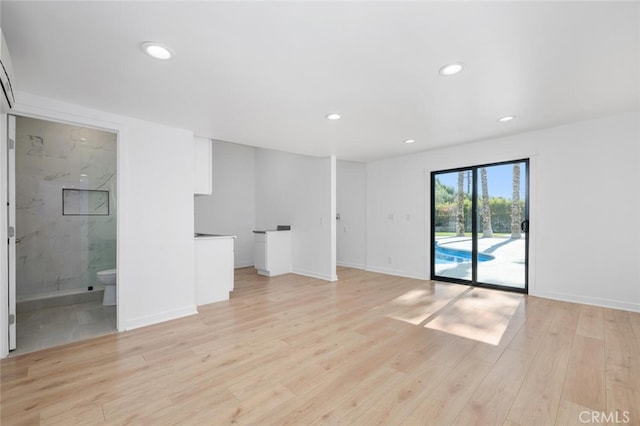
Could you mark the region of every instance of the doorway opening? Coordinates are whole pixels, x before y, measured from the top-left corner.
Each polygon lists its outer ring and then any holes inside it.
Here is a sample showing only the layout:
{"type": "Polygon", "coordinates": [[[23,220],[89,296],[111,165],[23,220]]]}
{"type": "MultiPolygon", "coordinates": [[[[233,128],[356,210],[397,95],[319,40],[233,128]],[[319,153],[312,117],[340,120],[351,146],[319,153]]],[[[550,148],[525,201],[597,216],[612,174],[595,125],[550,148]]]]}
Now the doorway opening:
{"type": "Polygon", "coordinates": [[[511,161],[431,172],[431,279],[500,289],[524,293],[528,293],[528,242],[529,220],[529,159],[511,161]]]}
{"type": "Polygon", "coordinates": [[[117,135],[113,132],[27,117],[8,115],[8,180],[8,216],[11,228],[9,242],[9,311],[15,320],[9,325],[9,349],[16,355],[102,335],[117,331],[117,307],[115,303],[115,279],[117,244],[116,240],[117,164],[117,135]]]}

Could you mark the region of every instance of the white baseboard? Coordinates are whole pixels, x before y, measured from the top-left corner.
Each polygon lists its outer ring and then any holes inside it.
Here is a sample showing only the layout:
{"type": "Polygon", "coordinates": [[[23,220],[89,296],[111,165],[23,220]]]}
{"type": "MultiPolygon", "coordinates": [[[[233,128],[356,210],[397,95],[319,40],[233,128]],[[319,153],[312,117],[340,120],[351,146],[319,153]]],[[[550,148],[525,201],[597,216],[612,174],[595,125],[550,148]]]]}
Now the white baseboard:
{"type": "Polygon", "coordinates": [[[143,327],[163,322],[188,316],[198,314],[197,307],[194,305],[155,314],[136,318],[126,321],[124,325],[124,329],[118,331],[125,331],[143,327]]]}
{"type": "Polygon", "coordinates": [[[429,277],[423,276],[412,274],[408,274],[402,271],[384,268],[374,267],[369,266],[365,270],[372,272],[380,273],[390,275],[407,278],[422,280],[429,280],[429,277]]]}
{"type": "Polygon", "coordinates": [[[364,264],[359,264],[347,262],[337,262],[337,266],[352,268],[357,269],[366,270],[366,265],[364,264]]]}
{"type": "MultiPolygon", "coordinates": [[[[598,298],[563,293],[549,292],[529,292],[531,296],[539,297],[567,302],[584,304],[608,308],[617,309],[635,312],[640,312],[640,304],[617,300],[612,299],[598,298]]],[[[429,280],[429,277],[415,275],[411,274],[407,274],[401,271],[385,268],[373,267],[361,268],[373,272],[402,277],[423,280],[429,280]]]]}
{"type": "Polygon", "coordinates": [[[252,261],[240,261],[234,265],[234,269],[238,269],[248,267],[252,267],[254,266],[254,262],[252,261]]]}
{"type": "Polygon", "coordinates": [[[608,308],[617,309],[635,312],[640,312],[640,304],[610,299],[598,298],[554,292],[538,292],[529,294],[532,296],[567,302],[584,304],[608,308]]]}
{"type": "Polygon", "coordinates": [[[335,276],[331,277],[330,275],[320,274],[314,272],[303,270],[297,269],[293,269],[292,273],[300,275],[309,277],[323,280],[332,282],[338,280],[337,276],[335,276]]]}

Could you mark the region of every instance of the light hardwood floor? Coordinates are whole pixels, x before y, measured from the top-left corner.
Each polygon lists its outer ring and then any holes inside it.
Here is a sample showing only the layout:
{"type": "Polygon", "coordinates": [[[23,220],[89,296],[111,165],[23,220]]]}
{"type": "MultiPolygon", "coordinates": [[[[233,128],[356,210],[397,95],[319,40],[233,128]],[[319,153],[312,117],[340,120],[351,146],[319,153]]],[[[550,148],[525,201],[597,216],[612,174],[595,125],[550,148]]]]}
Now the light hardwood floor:
{"type": "Polygon", "coordinates": [[[132,424],[155,425],[293,424],[418,425],[575,424],[609,415],[610,424],[627,419],[627,424],[640,424],[640,314],[456,285],[396,277],[340,267],[338,283],[330,283],[291,274],[273,278],[257,276],[252,268],[236,270],[236,286],[230,301],[200,307],[201,314],[152,326],[2,360],[1,425],[44,424],[132,424]]]}

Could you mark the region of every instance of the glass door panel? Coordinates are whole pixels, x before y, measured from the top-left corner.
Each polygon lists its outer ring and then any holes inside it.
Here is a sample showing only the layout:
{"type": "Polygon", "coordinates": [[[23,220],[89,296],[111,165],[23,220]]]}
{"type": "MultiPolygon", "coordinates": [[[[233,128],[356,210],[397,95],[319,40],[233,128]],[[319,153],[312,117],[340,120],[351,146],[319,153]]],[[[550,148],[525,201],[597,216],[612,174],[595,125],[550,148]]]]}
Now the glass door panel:
{"type": "Polygon", "coordinates": [[[528,161],[482,167],[478,171],[477,211],[478,215],[477,266],[477,283],[502,286],[525,290],[526,286],[526,233],[521,229],[527,216],[527,197],[526,184],[528,161]]]}
{"type": "Polygon", "coordinates": [[[472,246],[473,242],[472,211],[473,174],[471,169],[463,169],[457,171],[440,173],[435,175],[433,183],[435,189],[434,208],[434,244],[435,262],[434,269],[437,276],[455,279],[472,280],[472,246]]]}

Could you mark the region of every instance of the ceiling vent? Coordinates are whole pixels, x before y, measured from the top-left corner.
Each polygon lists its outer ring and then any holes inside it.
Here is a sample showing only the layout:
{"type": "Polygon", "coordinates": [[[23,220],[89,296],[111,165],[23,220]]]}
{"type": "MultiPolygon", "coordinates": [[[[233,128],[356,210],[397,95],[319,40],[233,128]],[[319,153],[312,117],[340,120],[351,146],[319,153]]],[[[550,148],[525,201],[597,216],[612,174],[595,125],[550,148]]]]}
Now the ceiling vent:
{"type": "Polygon", "coordinates": [[[7,45],[1,29],[0,30],[0,85],[2,90],[2,94],[0,94],[0,112],[5,113],[14,106],[15,102],[13,87],[13,66],[7,45]]]}

